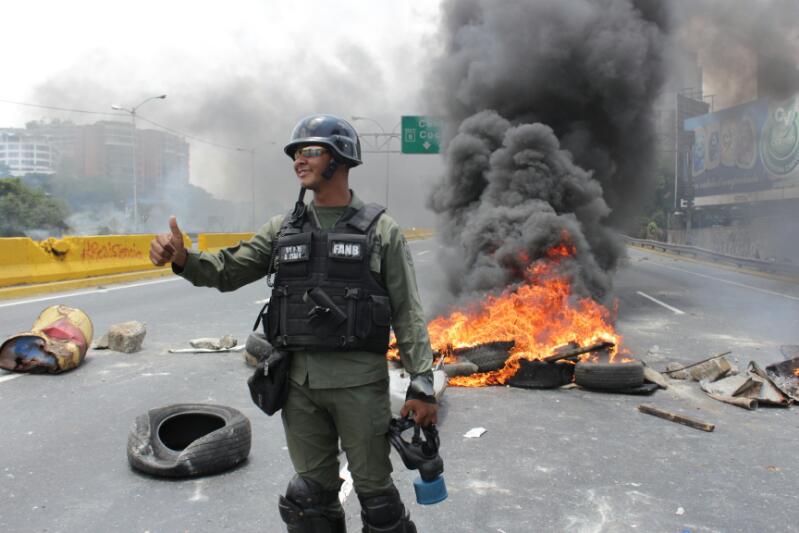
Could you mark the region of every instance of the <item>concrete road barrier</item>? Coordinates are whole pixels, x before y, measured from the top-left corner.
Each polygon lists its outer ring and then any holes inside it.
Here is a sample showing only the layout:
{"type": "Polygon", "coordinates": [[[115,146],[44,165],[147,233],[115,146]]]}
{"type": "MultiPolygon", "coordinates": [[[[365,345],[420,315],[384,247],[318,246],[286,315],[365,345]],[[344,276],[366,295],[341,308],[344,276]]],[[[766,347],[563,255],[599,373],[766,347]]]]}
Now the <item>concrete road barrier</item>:
{"type": "MultiPolygon", "coordinates": [[[[134,280],[171,274],[170,267],[154,267],[149,258],[149,245],[155,234],[126,235],[65,237],[61,239],[50,238],[39,242],[26,238],[0,238],[0,298],[20,297],[30,294],[63,290],[100,284],[134,280]]],[[[213,252],[251,238],[254,233],[199,233],[197,237],[197,250],[213,252]]],[[[408,228],[402,231],[408,240],[427,238],[433,235],[432,229],[408,228]]],[[[192,240],[184,233],[184,242],[187,248],[192,248],[192,240]]]]}
{"type": "MultiPolygon", "coordinates": [[[[137,235],[87,236],[58,239],[51,238],[43,241],[37,242],[27,238],[0,238],[0,288],[26,284],[35,284],[141,271],[163,270],[168,267],[156,267],[149,261],[149,246],[154,234],[137,235]]],[[[191,248],[191,241],[186,237],[186,244],[191,248]]]]}

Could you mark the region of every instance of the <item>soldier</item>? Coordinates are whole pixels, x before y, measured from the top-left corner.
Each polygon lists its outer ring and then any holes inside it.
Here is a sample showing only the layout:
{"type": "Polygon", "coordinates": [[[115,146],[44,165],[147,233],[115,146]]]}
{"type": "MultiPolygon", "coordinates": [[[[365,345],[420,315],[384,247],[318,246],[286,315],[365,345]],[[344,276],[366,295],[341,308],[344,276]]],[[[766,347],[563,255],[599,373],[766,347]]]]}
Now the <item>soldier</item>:
{"type": "Polygon", "coordinates": [[[353,126],[336,116],[314,115],[299,121],[284,151],[293,161],[293,167],[303,189],[293,214],[273,217],[252,239],[213,254],[186,250],[175,217],[170,217],[170,233],[160,235],[151,242],[150,258],[158,266],[171,262],[174,272],[196,285],[230,291],[274,273],[275,277],[265,327],[268,339],[276,348],[291,352],[288,398],[281,414],[289,452],[296,474],[279,500],[279,511],[290,533],[345,533],[344,511],[337,496],[341,485],[337,455],[339,441],[346,454],[355,490],[360,501],[363,532],[417,532],[392,481],[387,434],[391,416],[386,359],[390,326],[394,331],[403,365],[412,378],[401,416],[412,413],[416,422],[424,427],[436,423],[437,407],[433,392],[432,353],[408,247],[397,223],[378,204],[364,204],[348,186],[349,169],[362,164],[359,139],[353,126]],[[301,201],[305,188],[313,191],[313,201],[307,206],[301,201]]]}

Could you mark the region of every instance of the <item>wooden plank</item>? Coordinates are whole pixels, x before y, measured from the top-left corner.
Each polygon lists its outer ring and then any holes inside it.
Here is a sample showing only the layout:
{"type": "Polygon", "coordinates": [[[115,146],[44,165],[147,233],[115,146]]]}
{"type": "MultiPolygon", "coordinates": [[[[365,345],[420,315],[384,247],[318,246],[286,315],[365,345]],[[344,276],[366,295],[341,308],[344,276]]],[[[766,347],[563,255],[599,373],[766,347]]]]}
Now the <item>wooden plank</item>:
{"type": "Polygon", "coordinates": [[[674,422],[707,432],[712,432],[715,428],[714,424],[704,422],[700,420],[661,409],[650,404],[641,404],[637,406],[639,411],[674,422]]]}
{"type": "Polygon", "coordinates": [[[544,362],[554,362],[559,360],[573,358],[585,353],[611,348],[615,346],[615,344],[611,342],[603,342],[598,344],[582,348],[578,347],[574,349],[568,350],[548,356],[543,359],[544,362]]]}

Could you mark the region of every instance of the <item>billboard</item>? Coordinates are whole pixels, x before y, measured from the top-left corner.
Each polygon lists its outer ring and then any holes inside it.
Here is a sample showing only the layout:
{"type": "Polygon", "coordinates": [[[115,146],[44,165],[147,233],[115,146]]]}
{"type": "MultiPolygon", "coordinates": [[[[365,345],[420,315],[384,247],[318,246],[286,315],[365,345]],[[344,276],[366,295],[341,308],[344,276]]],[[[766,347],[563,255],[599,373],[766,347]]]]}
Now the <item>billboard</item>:
{"type": "Polygon", "coordinates": [[[795,97],[781,102],[771,102],[765,98],[712,113],[684,120],[684,130],[693,134],[693,143],[688,160],[688,175],[692,177],[694,197],[727,194],[736,194],[799,186],[799,100],[795,97]]]}

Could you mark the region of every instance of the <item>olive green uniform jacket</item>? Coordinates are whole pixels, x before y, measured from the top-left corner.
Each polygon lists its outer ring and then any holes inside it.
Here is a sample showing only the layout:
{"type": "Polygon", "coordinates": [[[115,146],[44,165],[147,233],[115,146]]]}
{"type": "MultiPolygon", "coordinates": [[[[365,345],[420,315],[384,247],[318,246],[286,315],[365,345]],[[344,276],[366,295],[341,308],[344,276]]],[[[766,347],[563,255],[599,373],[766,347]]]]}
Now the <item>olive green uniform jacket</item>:
{"type": "MultiPolygon", "coordinates": [[[[392,314],[392,324],[403,366],[412,376],[432,370],[432,352],[417,287],[414,269],[409,248],[399,226],[391,217],[385,213],[377,220],[375,230],[376,243],[370,258],[370,270],[376,274],[388,291],[392,314]]],[[[214,287],[224,292],[236,289],[266,276],[272,256],[272,248],[285,215],[279,215],[274,217],[249,240],[215,253],[189,251],[183,270],[174,271],[197,286],[214,287]]],[[[294,352],[290,378],[299,385],[307,382],[310,389],[343,388],[359,386],[388,378],[386,359],[371,352],[310,352],[294,352]]],[[[309,206],[309,217],[324,230],[333,226],[347,207],[316,207],[312,202],[309,206]]],[[[365,204],[352,192],[350,206],[358,209],[365,204]]]]}

